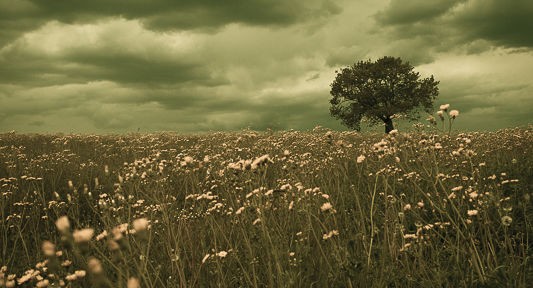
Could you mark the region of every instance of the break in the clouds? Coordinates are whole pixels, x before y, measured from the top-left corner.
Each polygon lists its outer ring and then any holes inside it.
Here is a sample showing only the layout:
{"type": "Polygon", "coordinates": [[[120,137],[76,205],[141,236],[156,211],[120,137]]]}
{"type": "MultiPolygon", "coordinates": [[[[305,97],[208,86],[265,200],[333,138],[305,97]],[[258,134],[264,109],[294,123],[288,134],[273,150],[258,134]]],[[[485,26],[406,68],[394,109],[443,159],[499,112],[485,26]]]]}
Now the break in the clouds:
{"type": "Polygon", "coordinates": [[[0,0],[0,131],[43,132],[115,132],[171,130],[185,132],[250,128],[257,129],[310,129],[317,125],[338,129],[343,127],[329,115],[329,86],[335,75],[334,70],[361,60],[391,55],[410,61],[423,76],[433,74],[441,83],[436,104],[449,103],[461,112],[457,127],[465,129],[493,129],[528,124],[533,115],[533,86],[530,76],[533,72],[533,20],[533,2],[524,0],[439,0],[435,1],[405,0],[380,1],[318,0],[307,1],[285,0],[216,1],[212,0],[178,1],[132,1],[0,0]]]}

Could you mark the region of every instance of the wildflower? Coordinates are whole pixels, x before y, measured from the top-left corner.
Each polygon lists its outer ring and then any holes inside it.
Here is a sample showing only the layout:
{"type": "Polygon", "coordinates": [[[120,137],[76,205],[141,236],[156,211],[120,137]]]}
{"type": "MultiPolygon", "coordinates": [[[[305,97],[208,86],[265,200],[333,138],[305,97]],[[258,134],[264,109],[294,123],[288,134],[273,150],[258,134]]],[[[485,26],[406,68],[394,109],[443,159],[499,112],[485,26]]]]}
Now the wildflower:
{"type": "Polygon", "coordinates": [[[93,257],[88,260],[87,266],[89,270],[92,274],[100,274],[104,271],[103,270],[100,260],[99,260],[96,258],[93,257]]]}
{"type": "Polygon", "coordinates": [[[410,204],[406,204],[403,209],[405,211],[410,210],[411,209],[411,205],[410,204]]]}
{"type": "Polygon", "coordinates": [[[145,218],[138,218],[140,219],[135,219],[132,224],[134,230],[138,232],[144,231],[148,229],[149,227],[149,221],[145,218]]]}
{"type": "Polygon", "coordinates": [[[502,224],[505,226],[510,226],[513,220],[511,217],[506,215],[501,218],[502,224]]]}
{"type": "Polygon", "coordinates": [[[441,110],[436,112],[438,113],[437,114],[441,120],[444,120],[443,111],[441,110]]]}
{"type": "Polygon", "coordinates": [[[29,274],[26,274],[21,277],[17,280],[18,284],[21,285],[26,282],[28,281],[32,278],[32,274],[31,273],[27,273],[29,274]]]}
{"type": "Polygon", "coordinates": [[[261,220],[262,219],[258,218],[254,220],[252,224],[253,225],[255,225],[261,222],[261,220]]]}
{"type": "Polygon", "coordinates": [[[255,159],[251,164],[251,169],[254,170],[263,165],[264,164],[270,163],[274,163],[270,158],[268,154],[264,155],[255,159]]]}
{"type": "Polygon", "coordinates": [[[103,239],[108,236],[108,232],[105,230],[103,232],[96,236],[96,240],[99,241],[103,239]]]}
{"type": "Polygon", "coordinates": [[[44,279],[36,283],[36,287],[39,288],[49,287],[47,286],[50,284],[48,279],[44,279]]]}
{"type": "Polygon", "coordinates": [[[336,230],[333,230],[327,233],[323,234],[323,240],[326,240],[334,236],[338,236],[339,234],[340,233],[336,230]]]}
{"type": "Polygon", "coordinates": [[[332,204],[329,202],[327,202],[323,204],[320,208],[322,212],[325,212],[329,210],[332,210],[333,208],[332,204]]]}
{"type": "Polygon", "coordinates": [[[423,208],[424,206],[424,202],[421,201],[417,203],[417,205],[419,208],[423,208]]]}
{"type": "Polygon", "coordinates": [[[210,254],[206,254],[203,258],[202,260],[202,264],[206,262],[211,255],[210,254]]]}
{"type": "Polygon", "coordinates": [[[70,228],[70,223],[67,216],[63,216],[59,218],[58,218],[55,223],[58,230],[62,233],[67,233],[70,228]]]}
{"type": "Polygon", "coordinates": [[[76,281],[77,280],[77,276],[74,274],[70,274],[66,276],[65,275],[65,280],[69,281],[70,282],[76,281]]]}
{"type": "Polygon", "coordinates": [[[80,243],[89,242],[93,236],[94,234],[94,229],[90,228],[84,228],[86,229],[76,230],[74,231],[73,236],[74,240],[76,243],[80,243]]]}
{"type": "Polygon", "coordinates": [[[467,212],[468,216],[474,216],[478,215],[478,210],[474,210],[476,209],[472,210],[468,210],[467,212]]]}
{"type": "Polygon", "coordinates": [[[463,189],[463,186],[458,186],[453,188],[452,187],[451,191],[455,192],[459,191],[463,189]]]}
{"type": "Polygon", "coordinates": [[[453,118],[451,119],[455,119],[459,114],[459,111],[457,110],[452,110],[449,112],[449,116],[453,118]]]}
{"type": "Polygon", "coordinates": [[[141,288],[140,283],[139,279],[138,279],[134,277],[130,277],[132,278],[129,278],[127,284],[127,288],[141,288]]]}
{"type": "Polygon", "coordinates": [[[114,240],[113,239],[109,239],[107,242],[108,247],[110,251],[115,251],[119,249],[120,249],[120,247],[118,243],[114,240]]]}
{"type": "Polygon", "coordinates": [[[443,105],[439,105],[441,106],[439,107],[441,111],[447,111],[447,110],[450,106],[450,104],[441,104],[443,105]]]}
{"type": "Polygon", "coordinates": [[[219,251],[221,252],[216,253],[216,257],[217,256],[221,258],[225,258],[227,256],[228,252],[224,251],[219,251]]]}
{"type": "Polygon", "coordinates": [[[410,243],[406,243],[400,250],[400,252],[406,251],[412,244],[410,243]]]}
{"type": "Polygon", "coordinates": [[[415,234],[404,234],[404,239],[415,239],[419,237],[415,234]]]}
{"type": "Polygon", "coordinates": [[[44,255],[48,257],[54,256],[55,254],[55,246],[52,242],[48,241],[44,241],[42,244],[42,250],[44,255]]]}
{"type": "Polygon", "coordinates": [[[294,206],[294,201],[291,201],[288,208],[290,210],[292,210],[294,206]]]}
{"type": "Polygon", "coordinates": [[[367,158],[363,155],[359,155],[361,156],[358,156],[356,161],[358,162],[356,163],[361,163],[367,158]]]}

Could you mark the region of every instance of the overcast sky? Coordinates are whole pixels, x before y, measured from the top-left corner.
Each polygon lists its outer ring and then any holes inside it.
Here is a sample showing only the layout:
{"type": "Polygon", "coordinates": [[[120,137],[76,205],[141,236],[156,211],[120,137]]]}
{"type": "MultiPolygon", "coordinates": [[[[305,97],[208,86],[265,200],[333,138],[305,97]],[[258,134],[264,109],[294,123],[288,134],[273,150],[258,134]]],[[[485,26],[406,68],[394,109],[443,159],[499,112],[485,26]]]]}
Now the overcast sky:
{"type": "Polygon", "coordinates": [[[0,0],[0,131],[90,133],[168,131],[191,132],[195,131],[253,129],[310,129],[317,125],[338,129],[344,128],[329,115],[329,85],[335,77],[335,70],[361,60],[376,59],[386,55],[399,57],[411,63],[422,76],[433,75],[440,83],[440,94],[434,105],[449,103],[461,112],[456,124],[463,129],[495,129],[533,123],[533,1],[529,0],[272,0],[79,0],[0,0]]]}

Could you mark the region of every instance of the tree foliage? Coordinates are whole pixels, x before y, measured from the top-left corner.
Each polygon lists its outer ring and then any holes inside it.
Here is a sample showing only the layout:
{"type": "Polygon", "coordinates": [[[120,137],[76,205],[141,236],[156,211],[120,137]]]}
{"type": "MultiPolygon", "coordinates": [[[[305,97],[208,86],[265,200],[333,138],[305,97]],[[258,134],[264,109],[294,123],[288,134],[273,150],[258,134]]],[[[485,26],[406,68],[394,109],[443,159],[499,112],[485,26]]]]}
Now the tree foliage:
{"type": "Polygon", "coordinates": [[[438,94],[438,82],[431,76],[421,80],[418,72],[413,71],[414,67],[398,58],[386,56],[373,62],[371,60],[361,61],[336,72],[336,78],[331,84],[330,114],[336,118],[342,120],[343,124],[352,129],[360,130],[360,123],[364,116],[373,124],[384,122],[386,134],[393,129],[392,119],[394,115],[403,114],[410,120],[419,119],[419,110],[431,111],[434,100],[438,94]]]}

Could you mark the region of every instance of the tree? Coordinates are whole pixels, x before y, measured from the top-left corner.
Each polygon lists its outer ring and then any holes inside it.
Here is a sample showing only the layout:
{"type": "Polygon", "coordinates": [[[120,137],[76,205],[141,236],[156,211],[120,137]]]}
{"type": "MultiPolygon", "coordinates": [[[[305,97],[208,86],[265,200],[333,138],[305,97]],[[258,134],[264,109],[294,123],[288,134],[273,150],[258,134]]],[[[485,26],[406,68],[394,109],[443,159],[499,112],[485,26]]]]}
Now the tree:
{"type": "Polygon", "coordinates": [[[408,120],[418,120],[420,110],[431,112],[433,101],[438,94],[438,87],[439,81],[435,81],[433,77],[421,79],[419,73],[413,71],[414,67],[398,58],[386,56],[374,62],[370,60],[361,61],[336,72],[336,78],[331,84],[330,114],[336,118],[342,120],[343,124],[353,129],[360,130],[361,120],[365,117],[372,124],[385,122],[385,132],[388,133],[394,129],[392,120],[394,115],[403,114],[408,120]]]}

